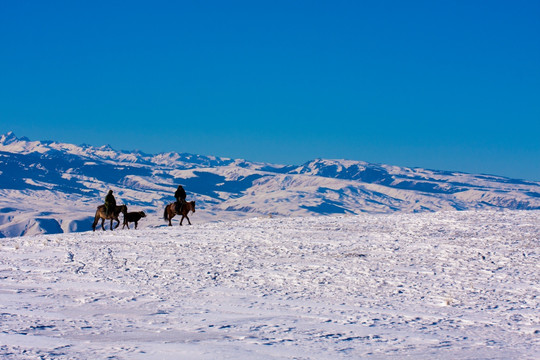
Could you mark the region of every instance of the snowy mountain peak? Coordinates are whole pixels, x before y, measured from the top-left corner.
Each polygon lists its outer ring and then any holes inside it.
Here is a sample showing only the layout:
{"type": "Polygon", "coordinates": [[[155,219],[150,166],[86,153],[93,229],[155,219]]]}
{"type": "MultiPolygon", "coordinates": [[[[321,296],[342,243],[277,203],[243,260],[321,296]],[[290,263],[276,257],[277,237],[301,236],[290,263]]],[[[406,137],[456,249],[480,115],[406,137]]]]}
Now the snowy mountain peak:
{"type": "Polygon", "coordinates": [[[382,183],[390,181],[392,177],[384,167],[380,165],[368,163],[363,161],[344,160],[334,159],[317,159],[306,163],[291,172],[293,173],[320,176],[339,179],[345,179],[358,180],[369,183],[382,183]]]}
{"type": "Polygon", "coordinates": [[[104,151],[116,151],[108,144],[106,145],[104,145],[97,148],[98,149],[104,151]]]}
{"type": "Polygon", "coordinates": [[[16,136],[12,131],[9,131],[9,132],[0,136],[0,144],[3,145],[8,145],[19,140],[16,136]]]}

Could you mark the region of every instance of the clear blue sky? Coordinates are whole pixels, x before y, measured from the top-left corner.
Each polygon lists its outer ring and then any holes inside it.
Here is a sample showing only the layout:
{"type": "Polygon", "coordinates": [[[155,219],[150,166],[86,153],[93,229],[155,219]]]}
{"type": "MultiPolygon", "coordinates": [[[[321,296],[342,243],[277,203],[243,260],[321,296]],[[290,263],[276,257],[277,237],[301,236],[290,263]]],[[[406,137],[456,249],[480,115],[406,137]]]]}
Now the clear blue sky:
{"type": "Polygon", "coordinates": [[[155,1],[0,1],[0,133],[11,131],[34,140],[48,139],[79,144],[110,145],[117,149],[137,149],[151,153],[175,151],[296,165],[315,158],[343,158],[398,165],[502,175],[540,181],[540,1],[379,1],[155,1]]]}

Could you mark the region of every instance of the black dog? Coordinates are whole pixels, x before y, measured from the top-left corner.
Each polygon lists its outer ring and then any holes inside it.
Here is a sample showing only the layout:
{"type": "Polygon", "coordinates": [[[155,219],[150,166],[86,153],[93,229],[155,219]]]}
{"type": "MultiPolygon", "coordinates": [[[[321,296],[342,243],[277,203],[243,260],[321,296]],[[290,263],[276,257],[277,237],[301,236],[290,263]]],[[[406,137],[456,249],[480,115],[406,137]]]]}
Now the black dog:
{"type": "Polygon", "coordinates": [[[137,225],[139,220],[143,217],[146,217],[146,214],[142,211],[138,212],[130,212],[124,215],[123,229],[126,225],[127,226],[129,230],[129,222],[134,222],[135,224],[135,229],[137,229],[137,225]]]}

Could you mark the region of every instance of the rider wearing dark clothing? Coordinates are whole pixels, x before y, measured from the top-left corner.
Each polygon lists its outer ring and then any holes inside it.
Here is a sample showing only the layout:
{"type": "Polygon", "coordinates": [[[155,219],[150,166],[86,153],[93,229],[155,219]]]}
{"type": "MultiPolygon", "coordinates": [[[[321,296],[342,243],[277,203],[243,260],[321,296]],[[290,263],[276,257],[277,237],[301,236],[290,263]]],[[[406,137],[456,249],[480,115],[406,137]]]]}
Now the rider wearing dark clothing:
{"type": "Polygon", "coordinates": [[[114,212],[114,211],[116,207],[116,201],[113,195],[113,191],[111,190],[109,190],[109,191],[105,198],[105,211],[107,216],[114,212]]]}
{"type": "Polygon", "coordinates": [[[174,195],[174,196],[176,200],[175,211],[179,214],[181,210],[183,205],[186,201],[186,193],[184,189],[181,185],[179,185],[174,195]]]}

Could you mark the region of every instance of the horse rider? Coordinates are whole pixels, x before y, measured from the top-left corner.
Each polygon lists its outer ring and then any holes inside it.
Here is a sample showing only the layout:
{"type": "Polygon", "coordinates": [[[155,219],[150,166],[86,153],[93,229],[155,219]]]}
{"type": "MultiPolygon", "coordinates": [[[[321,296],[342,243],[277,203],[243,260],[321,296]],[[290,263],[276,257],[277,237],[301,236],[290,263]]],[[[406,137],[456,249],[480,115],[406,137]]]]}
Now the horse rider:
{"type": "Polygon", "coordinates": [[[112,215],[110,214],[113,213],[116,207],[116,201],[113,195],[113,190],[109,190],[109,191],[105,198],[105,210],[106,216],[112,215]]]}
{"type": "Polygon", "coordinates": [[[186,193],[182,185],[179,185],[174,195],[175,199],[176,199],[175,208],[176,213],[179,214],[183,206],[186,201],[186,193]]]}

